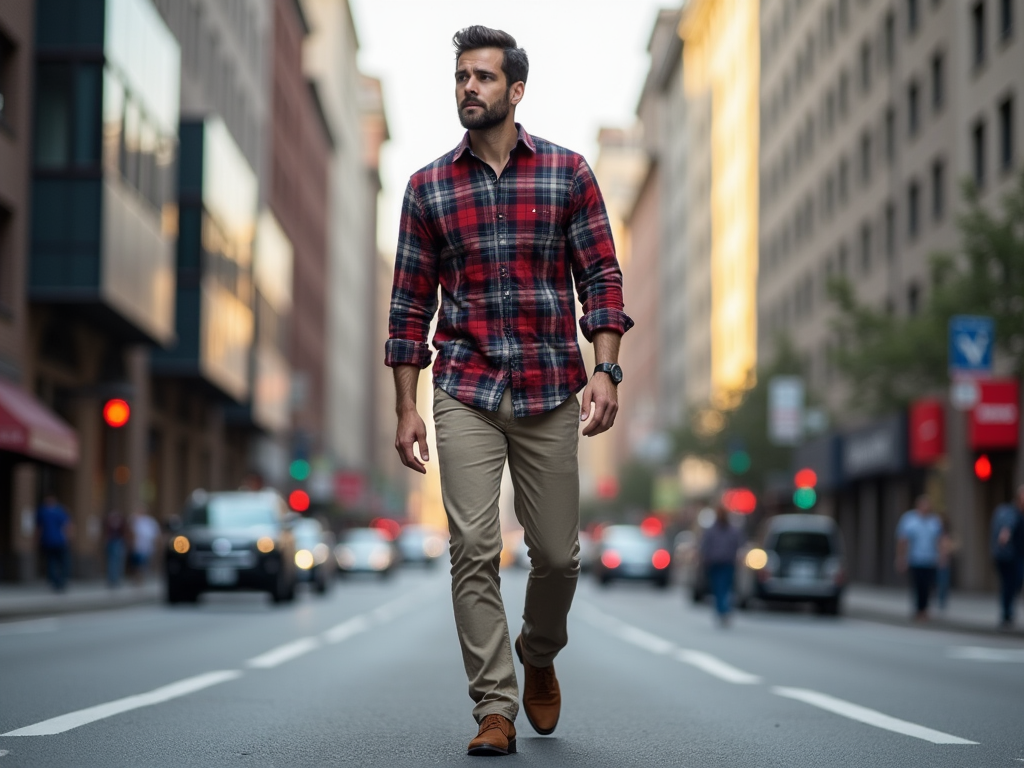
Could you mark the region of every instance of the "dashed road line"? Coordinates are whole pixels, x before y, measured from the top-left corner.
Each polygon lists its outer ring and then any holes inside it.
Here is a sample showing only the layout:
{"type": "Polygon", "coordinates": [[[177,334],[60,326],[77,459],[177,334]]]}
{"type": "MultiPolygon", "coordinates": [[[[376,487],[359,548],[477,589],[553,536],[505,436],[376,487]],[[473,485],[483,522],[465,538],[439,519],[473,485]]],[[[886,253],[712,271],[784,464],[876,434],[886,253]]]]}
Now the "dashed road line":
{"type": "Polygon", "coordinates": [[[882,729],[938,744],[955,745],[975,745],[979,743],[890,716],[880,712],[811,690],[785,687],[773,687],[772,692],[777,695],[799,701],[856,721],[882,729]]]}
{"type": "Polygon", "coordinates": [[[317,637],[305,637],[285,644],[248,660],[246,664],[251,668],[268,669],[273,668],[319,648],[322,644],[317,637]]]}
{"type": "Polygon", "coordinates": [[[947,649],[947,658],[983,662],[1006,663],[1024,663],[1024,649],[1014,649],[968,646],[960,646],[947,649]]]}

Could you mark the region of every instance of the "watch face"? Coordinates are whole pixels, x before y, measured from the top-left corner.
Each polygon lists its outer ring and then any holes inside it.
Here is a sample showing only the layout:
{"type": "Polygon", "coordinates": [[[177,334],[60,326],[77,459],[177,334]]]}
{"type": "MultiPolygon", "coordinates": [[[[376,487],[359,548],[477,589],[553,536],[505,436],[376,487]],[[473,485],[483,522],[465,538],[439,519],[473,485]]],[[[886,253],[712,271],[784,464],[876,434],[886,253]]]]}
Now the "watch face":
{"type": "Polygon", "coordinates": [[[612,379],[615,384],[621,383],[623,376],[622,370],[619,365],[615,364],[611,366],[610,374],[612,379]]]}

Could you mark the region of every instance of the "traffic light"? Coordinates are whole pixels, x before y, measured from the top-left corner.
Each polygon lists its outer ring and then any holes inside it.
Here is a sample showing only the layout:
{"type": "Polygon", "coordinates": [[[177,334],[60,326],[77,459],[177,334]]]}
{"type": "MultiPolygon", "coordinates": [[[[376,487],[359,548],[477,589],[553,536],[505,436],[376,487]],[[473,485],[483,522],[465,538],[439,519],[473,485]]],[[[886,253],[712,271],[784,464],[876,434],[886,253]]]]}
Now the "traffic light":
{"type": "Polygon", "coordinates": [[[130,406],[125,400],[118,398],[113,398],[106,402],[103,409],[103,417],[106,424],[113,428],[119,428],[124,426],[129,421],[130,415],[130,406]]]}
{"type": "Polygon", "coordinates": [[[976,478],[984,483],[992,478],[992,465],[988,455],[982,454],[977,459],[974,464],[974,470],[976,478]]]}
{"type": "Polygon", "coordinates": [[[744,488],[735,488],[724,491],[722,501],[725,507],[732,512],[742,514],[750,514],[755,511],[757,504],[756,496],[750,489],[744,488]]]}
{"type": "Polygon", "coordinates": [[[307,492],[300,489],[298,489],[291,492],[288,499],[290,508],[296,512],[302,513],[308,511],[310,507],[310,498],[307,492]]]}
{"type": "Polygon", "coordinates": [[[308,479],[311,473],[311,467],[309,461],[300,458],[292,461],[289,468],[290,476],[297,481],[302,482],[308,479]]]}
{"type": "Polygon", "coordinates": [[[811,509],[816,504],[816,493],[815,488],[817,481],[817,475],[815,471],[809,468],[803,468],[796,473],[794,477],[794,483],[796,487],[793,496],[793,500],[796,507],[805,510],[811,509]]]}
{"type": "Polygon", "coordinates": [[[751,459],[749,453],[741,448],[730,452],[727,463],[729,471],[735,475],[741,475],[746,473],[751,468],[751,459]]]}

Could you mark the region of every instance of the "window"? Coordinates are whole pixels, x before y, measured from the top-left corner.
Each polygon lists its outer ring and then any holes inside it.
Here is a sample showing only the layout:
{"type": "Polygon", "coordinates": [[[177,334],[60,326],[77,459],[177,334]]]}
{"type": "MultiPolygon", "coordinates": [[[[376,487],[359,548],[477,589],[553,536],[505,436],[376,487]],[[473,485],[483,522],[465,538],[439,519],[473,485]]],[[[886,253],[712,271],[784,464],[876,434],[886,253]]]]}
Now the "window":
{"type": "Polygon", "coordinates": [[[910,240],[915,240],[920,233],[920,188],[917,181],[914,181],[909,184],[907,203],[908,203],[907,216],[908,236],[910,240]]]}
{"type": "Polygon", "coordinates": [[[829,90],[826,96],[826,104],[825,115],[826,131],[830,133],[833,130],[835,121],[835,95],[833,91],[829,90]]]}
{"type": "Polygon", "coordinates": [[[1014,0],[1001,0],[1000,23],[1000,36],[1003,41],[1007,40],[1012,36],[1014,19],[1013,10],[1014,0]]]}
{"type": "Polygon", "coordinates": [[[886,111],[884,120],[885,142],[885,152],[888,163],[892,163],[895,159],[896,145],[896,121],[895,110],[890,106],[886,111]]]}
{"type": "Polygon", "coordinates": [[[860,267],[862,274],[866,275],[870,273],[872,265],[872,233],[870,224],[865,223],[861,225],[860,234],[860,267]]]}
{"type": "Polygon", "coordinates": [[[984,2],[977,2],[972,9],[972,30],[973,52],[973,61],[975,68],[980,67],[985,63],[986,53],[985,16],[985,6],[984,2]]]}
{"type": "Polygon", "coordinates": [[[918,30],[920,25],[919,4],[918,0],[906,0],[907,17],[908,35],[914,35],[918,30]]]}
{"type": "Polygon", "coordinates": [[[896,212],[895,207],[892,203],[888,203],[885,209],[885,246],[887,259],[891,262],[895,259],[896,251],[896,212]]]}
{"type": "Polygon", "coordinates": [[[884,23],[885,61],[887,67],[892,68],[895,63],[896,49],[895,18],[892,12],[886,15],[884,23]]]}
{"type": "Polygon", "coordinates": [[[844,156],[840,161],[838,174],[838,196],[840,204],[844,204],[848,201],[849,185],[849,172],[847,159],[844,156]]]}
{"type": "Polygon", "coordinates": [[[81,64],[74,67],[66,63],[43,63],[37,68],[34,156],[36,168],[58,170],[73,167],[89,167],[99,164],[101,150],[101,127],[102,73],[99,64],[81,64]]]}
{"type": "Polygon", "coordinates": [[[870,133],[866,132],[862,134],[860,142],[860,167],[861,181],[865,186],[869,184],[871,180],[872,166],[872,141],[870,133]]]}
{"type": "Polygon", "coordinates": [[[849,10],[849,0],[839,0],[838,7],[838,23],[840,31],[847,31],[849,24],[849,19],[850,15],[849,10]]]}
{"type": "Polygon", "coordinates": [[[933,55],[931,63],[932,106],[934,112],[939,113],[944,105],[945,91],[945,65],[943,53],[938,52],[933,55]]]}
{"type": "Polygon", "coordinates": [[[840,74],[839,85],[838,108],[839,114],[841,118],[847,118],[849,107],[849,76],[845,68],[840,74]]]}
{"type": "Polygon", "coordinates": [[[13,53],[13,44],[0,32],[0,125],[10,125],[12,121],[9,116],[11,84],[8,80],[11,76],[13,53]]]}
{"type": "Polygon", "coordinates": [[[1014,160],[1014,125],[1013,102],[1012,97],[1009,97],[999,104],[1000,144],[1000,167],[1002,171],[1007,172],[1012,171],[1014,160]]]}
{"type": "Polygon", "coordinates": [[[908,132],[911,137],[916,136],[920,129],[920,90],[916,81],[913,81],[909,84],[907,92],[908,112],[908,132]]]}
{"type": "Polygon", "coordinates": [[[870,91],[872,79],[872,55],[871,46],[868,41],[864,41],[861,45],[860,54],[860,83],[862,92],[866,94],[870,91]]]}
{"type": "Polygon", "coordinates": [[[939,222],[943,220],[945,212],[945,163],[941,160],[937,160],[933,162],[931,171],[932,181],[932,214],[934,222],[939,222]]]}
{"type": "Polygon", "coordinates": [[[916,282],[912,282],[908,285],[907,292],[907,306],[908,314],[912,315],[916,315],[920,307],[920,287],[916,282]]]}
{"type": "Polygon", "coordinates": [[[848,256],[846,242],[841,242],[838,249],[837,264],[838,272],[840,277],[844,277],[847,275],[848,265],[848,256]]]}
{"type": "Polygon", "coordinates": [[[826,11],[825,29],[826,45],[827,49],[831,50],[834,46],[835,42],[835,12],[833,7],[830,4],[826,11]]]}
{"type": "Polygon", "coordinates": [[[986,136],[986,129],[985,122],[982,120],[976,123],[972,131],[973,178],[976,187],[980,189],[984,187],[986,178],[986,154],[985,150],[986,136]]]}

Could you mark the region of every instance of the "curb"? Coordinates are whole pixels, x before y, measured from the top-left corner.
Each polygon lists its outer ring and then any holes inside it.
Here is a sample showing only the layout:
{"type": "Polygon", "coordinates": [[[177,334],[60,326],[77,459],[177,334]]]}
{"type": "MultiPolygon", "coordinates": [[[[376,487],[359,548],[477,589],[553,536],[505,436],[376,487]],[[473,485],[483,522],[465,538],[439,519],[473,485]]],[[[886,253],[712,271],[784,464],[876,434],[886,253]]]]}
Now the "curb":
{"type": "Polygon", "coordinates": [[[1000,630],[995,623],[990,627],[975,623],[959,621],[943,617],[933,617],[927,623],[917,624],[912,621],[909,615],[898,615],[891,612],[864,607],[851,606],[847,603],[843,607],[843,617],[872,621],[907,628],[919,629],[927,631],[949,631],[1009,639],[1024,640],[1024,629],[1017,627],[1010,630],[1000,630]]]}
{"type": "Polygon", "coordinates": [[[99,595],[64,601],[52,599],[0,608],[0,623],[24,618],[37,618],[78,613],[106,611],[143,605],[157,604],[161,602],[163,596],[159,590],[150,590],[135,594],[127,594],[123,596],[99,595]]]}

